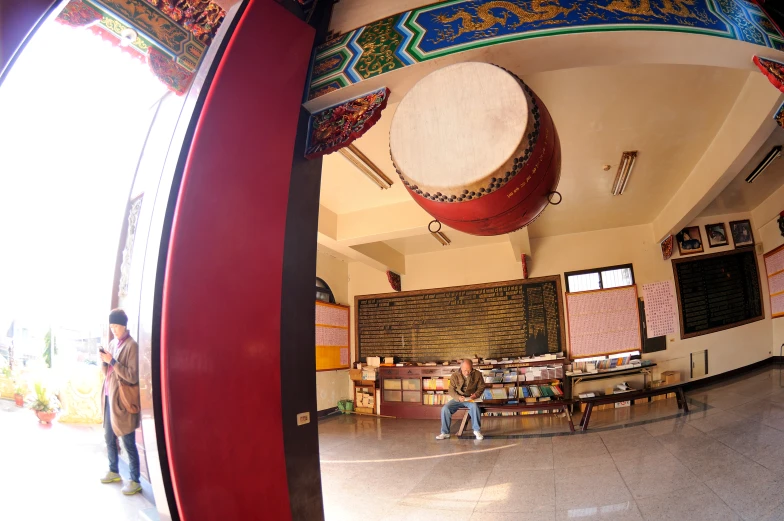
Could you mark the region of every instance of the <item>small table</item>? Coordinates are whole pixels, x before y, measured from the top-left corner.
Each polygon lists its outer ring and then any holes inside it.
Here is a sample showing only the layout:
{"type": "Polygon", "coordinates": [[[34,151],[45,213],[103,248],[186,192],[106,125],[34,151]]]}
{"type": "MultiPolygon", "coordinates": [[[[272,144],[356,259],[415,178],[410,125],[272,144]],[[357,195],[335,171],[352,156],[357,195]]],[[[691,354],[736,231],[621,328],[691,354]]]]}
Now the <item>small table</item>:
{"type": "MultiPolygon", "coordinates": [[[[497,411],[510,412],[533,411],[540,410],[560,410],[564,412],[568,421],[569,427],[571,432],[575,432],[570,409],[571,401],[565,400],[519,404],[493,404],[477,403],[481,412],[499,412],[497,411]]],[[[461,422],[457,437],[462,436],[469,418],[467,411],[461,422]]]]}
{"type": "Polygon", "coordinates": [[[586,404],[586,409],[580,421],[581,430],[586,432],[590,420],[592,409],[594,405],[601,405],[612,404],[624,401],[631,401],[644,398],[648,398],[662,394],[675,393],[679,409],[683,409],[684,413],[688,413],[688,406],[683,389],[683,384],[678,384],[645,390],[631,391],[616,394],[599,396],[587,398],[581,398],[579,401],[586,404]]]}
{"type": "Polygon", "coordinates": [[[653,378],[651,369],[658,364],[653,363],[648,365],[636,367],[620,369],[614,369],[602,371],[595,373],[565,374],[564,378],[566,385],[566,396],[575,399],[575,389],[576,385],[583,381],[601,379],[612,378],[620,376],[642,374],[643,376],[643,388],[647,385],[647,376],[653,378]]]}

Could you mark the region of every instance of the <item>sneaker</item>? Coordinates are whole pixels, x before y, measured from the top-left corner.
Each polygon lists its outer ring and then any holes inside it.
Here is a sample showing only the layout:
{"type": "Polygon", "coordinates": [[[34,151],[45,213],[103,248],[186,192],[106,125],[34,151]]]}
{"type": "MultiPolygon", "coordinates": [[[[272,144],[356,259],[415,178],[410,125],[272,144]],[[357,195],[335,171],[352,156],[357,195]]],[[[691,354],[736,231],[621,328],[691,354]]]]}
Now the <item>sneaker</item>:
{"type": "Polygon", "coordinates": [[[140,483],[132,481],[128,481],[123,487],[121,492],[125,495],[134,495],[142,490],[140,483]]]}
{"type": "Polygon", "coordinates": [[[121,480],[121,476],[117,473],[109,471],[105,476],[101,478],[101,482],[105,484],[116,482],[120,482],[121,480]]]}
{"type": "Polygon", "coordinates": [[[476,430],[473,430],[474,434],[477,440],[483,440],[484,437],[480,431],[476,430]]]}
{"type": "Polygon", "coordinates": [[[442,440],[450,438],[450,434],[446,434],[442,433],[436,436],[437,441],[438,440],[442,440]]]}

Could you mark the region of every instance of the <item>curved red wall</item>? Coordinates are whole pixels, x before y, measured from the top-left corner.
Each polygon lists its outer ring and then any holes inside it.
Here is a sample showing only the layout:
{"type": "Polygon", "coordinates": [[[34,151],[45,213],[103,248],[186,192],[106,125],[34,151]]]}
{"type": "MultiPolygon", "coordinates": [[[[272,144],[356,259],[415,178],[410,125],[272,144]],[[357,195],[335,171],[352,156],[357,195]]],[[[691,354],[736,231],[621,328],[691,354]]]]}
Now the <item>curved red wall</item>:
{"type": "MultiPolygon", "coordinates": [[[[185,168],[173,222],[164,283],[161,340],[162,407],[171,478],[180,518],[184,521],[213,520],[291,519],[282,419],[280,338],[284,240],[293,152],[303,89],[313,40],[313,30],[271,0],[253,0],[246,8],[220,63],[203,107],[185,168]]],[[[313,272],[301,275],[312,281],[313,272]]]]}

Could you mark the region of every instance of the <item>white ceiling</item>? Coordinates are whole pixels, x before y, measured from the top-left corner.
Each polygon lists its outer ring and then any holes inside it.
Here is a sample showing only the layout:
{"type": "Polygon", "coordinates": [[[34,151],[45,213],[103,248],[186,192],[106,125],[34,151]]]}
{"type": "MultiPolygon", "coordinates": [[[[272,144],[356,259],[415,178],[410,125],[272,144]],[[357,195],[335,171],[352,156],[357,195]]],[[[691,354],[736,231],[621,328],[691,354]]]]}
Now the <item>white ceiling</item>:
{"type": "Polygon", "coordinates": [[[429,234],[413,236],[385,241],[390,246],[399,252],[405,255],[414,255],[432,252],[433,251],[441,251],[447,248],[451,250],[497,243],[508,242],[505,235],[490,237],[475,236],[466,234],[455,230],[444,227],[443,231],[451,241],[451,244],[447,247],[442,246],[433,236],[429,234]]]}
{"type": "Polygon", "coordinates": [[[777,127],[765,143],[755,154],[749,162],[711,204],[702,211],[700,215],[705,217],[710,216],[751,211],[784,184],[784,158],[778,158],[761,174],[756,179],[753,183],[746,183],[745,178],[755,169],[774,146],[784,144],[784,130],[777,127]]]}
{"type": "MultiPolygon", "coordinates": [[[[523,78],[539,96],[551,112],[560,136],[563,159],[559,190],[563,197],[562,205],[549,207],[539,219],[529,227],[530,237],[539,237],[650,223],[677,191],[715,136],[749,76],[748,71],[710,67],[678,65],[636,65],[571,69],[535,74],[523,78]],[[624,150],[639,150],[638,159],[624,195],[613,197],[610,192],[621,155],[624,150]],[[602,170],[604,164],[612,165],[609,171],[602,170]]],[[[391,164],[388,145],[390,123],[397,105],[390,104],[377,124],[354,144],[395,182],[390,190],[381,190],[337,152],[325,157],[322,171],[321,204],[339,215],[411,200],[391,164]]],[[[385,241],[388,245],[406,255],[437,251],[443,248],[428,234],[385,241]]],[[[505,239],[473,237],[446,230],[456,248],[498,242],[505,239]]]]}

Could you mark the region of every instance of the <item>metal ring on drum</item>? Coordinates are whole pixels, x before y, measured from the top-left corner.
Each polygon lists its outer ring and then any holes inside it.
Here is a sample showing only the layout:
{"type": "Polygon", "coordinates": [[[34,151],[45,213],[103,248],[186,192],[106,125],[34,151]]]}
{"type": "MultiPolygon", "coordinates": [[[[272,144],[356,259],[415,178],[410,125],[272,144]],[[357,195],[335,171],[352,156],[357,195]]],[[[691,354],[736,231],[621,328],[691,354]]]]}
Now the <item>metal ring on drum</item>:
{"type": "Polygon", "coordinates": [[[401,101],[393,117],[390,133],[390,152],[397,172],[412,198],[435,219],[456,230],[475,235],[498,235],[515,231],[533,222],[550,203],[560,177],[561,153],[558,135],[549,112],[534,92],[517,77],[500,67],[488,63],[466,62],[439,69],[419,81],[401,101]]]}

